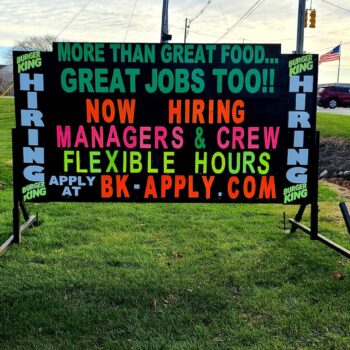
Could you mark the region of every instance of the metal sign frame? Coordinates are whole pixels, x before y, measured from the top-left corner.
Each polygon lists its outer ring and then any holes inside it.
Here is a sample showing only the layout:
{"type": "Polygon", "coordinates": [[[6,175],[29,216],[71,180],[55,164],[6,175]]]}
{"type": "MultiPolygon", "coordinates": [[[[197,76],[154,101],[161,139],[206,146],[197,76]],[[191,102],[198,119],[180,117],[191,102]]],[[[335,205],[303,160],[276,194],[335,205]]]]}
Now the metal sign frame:
{"type": "MultiPolygon", "coordinates": [[[[289,113],[288,128],[283,130],[285,139],[283,142],[284,151],[288,152],[287,163],[280,167],[284,171],[294,165],[297,167],[298,161],[295,160],[297,151],[304,147],[308,148],[308,161],[305,168],[308,173],[306,187],[306,196],[302,198],[294,198],[290,204],[300,204],[300,207],[294,219],[290,219],[292,233],[299,229],[310,234],[312,240],[318,240],[339,252],[345,256],[350,257],[350,252],[344,248],[324,237],[318,233],[318,165],[319,143],[319,134],[316,130],[316,110],[317,64],[317,56],[313,55],[282,55],[276,51],[278,46],[274,45],[242,44],[235,44],[229,45],[220,44],[216,45],[209,45],[211,50],[217,50],[221,52],[221,60],[222,60],[224,48],[244,52],[244,50],[249,51],[267,50],[266,52],[273,52],[275,57],[267,57],[260,61],[261,57],[255,61],[259,60],[259,64],[253,63],[253,59],[250,63],[242,64],[227,63],[223,64],[224,70],[241,74],[254,75],[254,79],[250,83],[250,88],[239,93],[234,93],[234,86],[229,90],[220,91],[216,88],[222,95],[222,99],[228,98],[232,95],[239,98],[243,96],[243,100],[246,100],[252,114],[269,117],[268,122],[275,126],[280,124],[274,124],[272,116],[277,115],[274,107],[283,108],[280,113],[289,113]],[[302,125],[303,113],[309,107],[311,124],[310,129],[300,131],[297,136],[297,124],[302,125]],[[311,210],[310,229],[301,223],[301,222],[306,205],[310,205],[311,210]],[[289,73],[289,94],[294,93],[293,98],[286,98],[287,80],[277,75],[281,75],[289,73]],[[256,88],[258,80],[262,78],[264,86],[256,88]],[[308,79],[312,76],[307,73],[313,74],[313,80],[307,89],[308,79]],[[305,92],[313,91],[311,98],[307,99],[305,92]],[[264,102],[272,99],[274,102],[266,107],[264,102]],[[291,121],[291,115],[296,114],[295,118],[291,121]],[[276,80],[281,86],[274,86],[276,80]],[[312,84],[313,90],[308,90],[312,84]],[[283,58],[283,65],[289,65],[281,67],[283,58]],[[304,133],[307,135],[303,141],[304,133]],[[297,77],[301,74],[301,79],[297,77]],[[257,97],[252,97],[255,93],[257,97]],[[267,112],[270,111],[271,117],[267,112]]],[[[12,131],[13,149],[13,182],[14,186],[13,193],[13,234],[9,240],[0,248],[0,251],[5,250],[10,243],[20,243],[21,239],[21,233],[27,228],[39,223],[38,215],[30,215],[25,206],[23,193],[29,181],[23,181],[23,169],[27,161],[23,160],[34,156],[26,157],[24,149],[29,148],[24,139],[34,139],[33,145],[38,144],[40,138],[43,138],[46,149],[45,152],[54,146],[49,146],[53,128],[47,130],[48,136],[41,133],[39,139],[37,130],[32,131],[28,129],[32,126],[30,122],[25,122],[22,126],[23,118],[22,110],[20,110],[20,105],[25,99],[27,102],[27,113],[33,113],[31,109],[37,107],[36,92],[30,92],[30,88],[26,89],[26,96],[19,94],[20,74],[26,74],[27,86],[34,83],[28,83],[35,72],[39,72],[43,76],[43,72],[50,75],[50,79],[56,84],[63,79],[57,79],[60,72],[69,69],[79,69],[79,62],[65,62],[68,56],[71,59],[66,49],[75,44],[90,48],[86,57],[91,57],[91,51],[95,45],[106,50],[107,44],[80,43],[54,43],[54,53],[45,53],[35,52],[23,54],[23,52],[14,52],[14,67],[16,99],[16,113],[17,117],[16,128],[12,131]],[[22,213],[25,222],[20,225],[20,218],[22,213]],[[49,68],[45,68],[45,64],[47,64],[49,68]],[[61,54],[58,53],[61,47],[61,54]]],[[[242,197],[237,200],[220,195],[221,187],[214,187],[218,194],[213,197],[207,195],[203,197],[198,197],[199,200],[192,200],[185,195],[176,199],[171,196],[159,201],[160,202],[172,201],[179,202],[213,202],[218,203],[222,202],[237,203],[251,202],[270,203],[280,203],[282,196],[282,191],[294,191],[297,186],[291,186],[286,188],[286,180],[277,186],[279,196],[272,200],[259,200],[256,198],[251,199],[242,197]]],[[[219,58],[214,55],[211,63],[207,62],[201,66],[201,64],[197,64],[195,69],[192,68],[188,71],[195,76],[195,82],[204,85],[202,92],[207,100],[220,95],[213,93],[215,90],[212,76],[208,82],[200,78],[214,73],[215,67],[220,67],[222,63],[219,58]]],[[[181,153],[182,157],[187,157],[191,152],[205,148],[205,141],[212,138],[216,125],[205,128],[202,124],[197,124],[188,129],[184,129],[195,139],[195,145],[189,148],[185,148],[181,153]],[[206,137],[201,138],[203,132],[206,137]],[[197,136],[201,142],[197,142],[197,136]]],[[[205,44],[200,44],[194,45],[190,44],[184,45],[180,44],[170,45],[151,44],[154,50],[154,55],[158,60],[164,47],[174,48],[178,47],[179,52],[184,52],[187,47],[201,47],[205,44]]],[[[50,87],[49,101],[46,104],[46,113],[50,114],[50,105],[53,101],[53,94],[64,99],[65,95],[58,86],[50,87]]],[[[160,68],[168,71],[175,72],[178,68],[183,73],[187,68],[187,64],[177,64],[173,62],[161,63],[160,68]]],[[[161,93],[155,94],[156,98],[148,102],[149,98],[144,93],[139,95],[143,104],[151,108],[156,100],[161,107],[164,97],[161,93]]],[[[37,199],[29,199],[30,202],[59,201],[57,193],[48,188],[49,194],[47,198],[44,196],[37,199]]],[[[60,150],[56,150],[45,158],[51,158],[48,167],[55,166],[55,161],[61,157],[60,150]],[[56,158],[53,163],[52,158],[56,158]]],[[[86,195],[78,198],[62,198],[62,201],[95,201],[93,196],[86,195]]],[[[70,96],[66,93],[67,97],[67,101],[73,102],[78,97],[83,100],[79,92],[75,92],[70,96]]],[[[341,206],[344,218],[349,228],[349,216],[345,204],[341,206]]],[[[85,63],[80,59],[86,71],[92,67],[101,67],[101,64],[85,63]]],[[[151,64],[142,65],[143,69],[142,76],[147,75],[148,70],[156,66],[151,64]]],[[[278,163],[272,163],[277,176],[281,178],[281,174],[277,172],[278,168],[278,163]]],[[[185,166],[179,168],[185,174],[191,174],[185,166]]],[[[143,44],[124,44],[131,45],[128,49],[134,49],[143,44]]],[[[142,77],[139,85],[135,84],[138,90],[140,86],[146,86],[142,77]]],[[[212,153],[216,151],[215,142],[209,146],[212,153]]],[[[48,169],[48,175],[46,174],[45,186],[48,187],[48,179],[51,169],[48,169]]],[[[197,95],[193,92],[189,96],[189,101],[197,96],[201,96],[201,94],[197,95]]],[[[137,63],[130,61],[132,68],[139,67],[137,63]]],[[[40,84],[39,91],[44,91],[43,85],[44,79],[40,84]]],[[[179,97],[177,93],[169,94],[170,98],[179,97]]],[[[134,196],[131,201],[140,201],[140,197],[134,196]]],[[[218,182],[227,181],[227,174],[226,177],[220,178],[218,182]]],[[[119,65],[126,71],[126,64],[122,63],[119,65]]],[[[111,55],[107,60],[111,69],[111,55]]],[[[258,119],[254,119],[257,125],[266,125],[263,123],[259,124],[258,119]]],[[[158,202],[157,200],[141,200],[141,202],[153,201],[158,202]]],[[[93,92],[89,97],[91,100],[95,97],[93,92]]],[[[277,148],[276,152],[281,156],[283,154],[277,148]]],[[[190,158],[186,158],[185,163],[192,160],[190,158]]],[[[129,200],[112,200],[115,201],[124,201],[129,202],[129,200]]],[[[182,95],[183,102],[187,96],[182,95]]],[[[109,44],[110,45],[124,45],[122,44],[109,44]]],[[[295,184],[302,183],[296,180],[295,184]]],[[[33,165],[38,161],[33,160],[33,165]]],[[[220,81],[217,78],[216,85],[220,81]]],[[[250,125],[248,122],[245,127],[250,125]]],[[[37,182],[31,182],[35,185],[37,182]]],[[[282,127],[286,128],[286,124],[282,127]]],[[[128,97],[133,96],[129,94],[128,97]]]]}

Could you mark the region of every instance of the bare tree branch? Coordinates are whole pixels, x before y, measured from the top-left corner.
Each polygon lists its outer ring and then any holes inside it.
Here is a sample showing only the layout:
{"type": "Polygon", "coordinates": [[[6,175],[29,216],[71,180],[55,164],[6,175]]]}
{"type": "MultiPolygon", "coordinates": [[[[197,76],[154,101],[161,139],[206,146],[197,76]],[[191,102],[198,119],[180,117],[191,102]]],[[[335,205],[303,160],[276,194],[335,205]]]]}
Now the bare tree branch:
{"type": "Polygon", "coordinates": [[[47,34],[48,35],[38,36],[32,36],[16,42],[13,48],[4,53],[3,57],[4,57],[8,64],[12,64],[12,51],[52,51],[52,43],[55,39],[55,36],[47,34]]]}

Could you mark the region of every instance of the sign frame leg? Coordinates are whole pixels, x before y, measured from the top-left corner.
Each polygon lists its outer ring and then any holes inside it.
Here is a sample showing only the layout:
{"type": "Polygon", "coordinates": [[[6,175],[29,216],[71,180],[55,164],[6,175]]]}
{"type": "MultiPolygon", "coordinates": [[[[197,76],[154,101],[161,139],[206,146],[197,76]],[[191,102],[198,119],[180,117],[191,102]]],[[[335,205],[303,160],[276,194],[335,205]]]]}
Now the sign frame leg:
{"type": "Polygon", "coordinates": [[[13,213],[12,211],[13,219],[13,232],[12,239],[10,243],[14,243],[18,244],[21,243],[21,235],[24,230],[38,223],[38,215],[30,215],[30,214],[24,203],[21,199],[19,189],[19,185],[17,180],[17,176],[19,172],[17,159],[18,160],[20,155],[17,147],[16,149],[17,141],[16,129],[12,129],[12,145],[13,167],[13,213]],[[20,220],[21,212],[25,222],[21,225],[20,220]]]}
{"type": "MultiPolygon", "coordinates": [[[[301,205],[294,219],[289,219],[291,226],[290,233],[294,233],[298,229],[300,229],[304,232],[309,234],[312,240],[317,240],[322,243],[344,256],[350,259],[350,250],[347,249],[324,236],[318,233],[318,215],[319,211],[318,198],[318,169],[319,151],[319,147],[320,133],[317,131],[315,135],[315,159],[312,170],[316,180],[313,185],[313,199],[310,204],[311,208],[310,219],[310,228],[302,224],[301,220],[306,207],[306,205],[301,205]]],[[[340,205],[345,221],[348,226],[350,220],[347,214],[344,210],[344,206],[340,205]]]]}
{"type": "Polygon", "coordinates": [[[312,240],[318,240],[318,214],[319,210],[318,201],[318,177],[319,157],[320,135],[319,131],[315,131],[314,150],[314,160],[312,169],[314,182],[313,183],[313,199],[311,205],[310,221],[311,228],[311,232],[310,236],[312,240]]]}

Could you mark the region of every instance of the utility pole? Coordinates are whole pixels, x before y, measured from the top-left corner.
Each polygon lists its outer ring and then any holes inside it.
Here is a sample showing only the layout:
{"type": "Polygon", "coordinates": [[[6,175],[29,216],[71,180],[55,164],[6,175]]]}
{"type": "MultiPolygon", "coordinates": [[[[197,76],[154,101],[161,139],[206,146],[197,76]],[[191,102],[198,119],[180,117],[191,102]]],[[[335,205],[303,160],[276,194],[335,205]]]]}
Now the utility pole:
{"type": "Polygon", "coordinates": [[[161,31],[161,35],[160,42],[162,43],[166,43],[173,38],[172,37],[169,33],[168,35],[168,0],[163,0],[162,17],[161,31]]]}
{"type": "Polygon", "coordinates": [[[186,43],[187,37],[188,36],[189,22],[188,18],[186,17],[185,21],[185,25],[184,38],[184,43],[186,43]]]}
{"type": "Polygon", "coordinates": [[[296,53],[297,54],[303,54],[304,50],[303,48],[304,44],[304,17],[306,4],[306,0],[299,0],[298,12],[297,31],[296,53]]]}

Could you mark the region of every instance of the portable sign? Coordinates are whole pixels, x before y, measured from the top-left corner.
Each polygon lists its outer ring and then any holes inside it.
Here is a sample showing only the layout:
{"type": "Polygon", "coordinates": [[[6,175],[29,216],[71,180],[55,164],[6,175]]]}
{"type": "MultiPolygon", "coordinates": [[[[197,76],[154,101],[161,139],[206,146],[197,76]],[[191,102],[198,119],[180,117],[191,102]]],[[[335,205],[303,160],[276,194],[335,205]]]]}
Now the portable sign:
{"type": "Polygon", "coordinates": [[[15,176],[14,181],[18,200],[26,202],[59,201],[216,202],[309,204],[314,195],[313,181],[317,181],[314,169],[317,73],[317,55],[282,55],[280,45],[268,44],[185,44],[71,43],[54,43],[53,52],[14,52],[16,122],[14,156],[15,176]]]}

